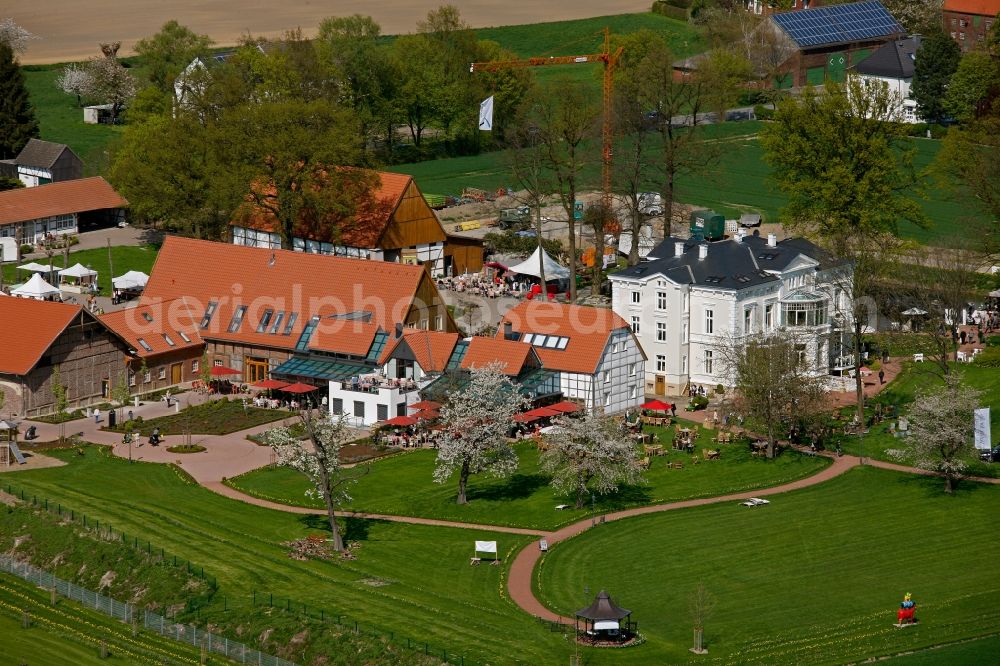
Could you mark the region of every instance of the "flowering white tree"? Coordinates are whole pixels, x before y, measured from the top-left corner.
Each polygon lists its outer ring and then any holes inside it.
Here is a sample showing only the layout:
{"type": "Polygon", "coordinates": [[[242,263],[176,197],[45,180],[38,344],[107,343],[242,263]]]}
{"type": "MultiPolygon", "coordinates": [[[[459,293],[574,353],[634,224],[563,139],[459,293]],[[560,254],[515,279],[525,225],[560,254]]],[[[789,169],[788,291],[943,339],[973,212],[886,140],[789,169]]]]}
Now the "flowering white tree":
{"type": "Polygon", "coordinates": [[[277,453],[277,463],[303,473],[314,486],[306,491],[308,497],[318,497],[323,500],[331,530],[333,550],[341,552],[345,545],[336,520],[335,510],[351,499],[348,490],[349,485],[368,472],[369,467],[363,464],[346,471],[340,463],[340,449],[352,440],[352,436],[343,414],[333,420],[326,412],[317,417],[307,410],[300,415],[308,437],[308,443],[302,440],[288,428],[284,426],[270,430],[264,434],[264,441],[277,453]]]}
{"type": "Polygon", "coordinates": [[[459,475],[457,504],[467,504],[467,483],[470,475],[486,472],[498,478],[509,476],[518,468],[518,457],[508,438],[513,416],[527,403],[520,392],[520,386],[492,365],[472,371],[471,381],[465,389],[451,393],[441,412],[441,420],[445,427],[445,433],[440,442],[434,477],[435,482],[444,484],[457,470],[459,475]]]}
{"type": "Polygon", "coordinates": [[[935,386],[918,394],[909,412],[910,435],[903,440],[903,448],[889,451],[890,455],[899,459],[912,461],[917,468],[941,474],[945,480],[945,493],[953,492],[954,482],[964,476],[969,462],[975,456],[974,441],[974,411],[980,404],[981,391],[961,383],[953,374],[946,377],[944,386],[935,386]]]}
{"type": "Polygon", "coordinates": [[[75,95],[77,99],[78,106],[82,106],[81,97],[90,89],[91,83],[91,76],[89,70],[77,63],[71,63],[65,67],[56,79],[55,83],[62,91],[68,94],[75,95]]]}
{"type": "Polygon", "coordinates": [[[558,422],[558,431],[546,436],[546,448],[540,456],[540,465],[542,470],[552,475],[551,485],[560,492],[576,494],[576,509],[583,508],[588,490],[603,494],[615,492],[620,484],[633,484],[641,481],[641,476],[636,445],[625,436],[616,420],[605,416],[589,414],[580,418],[562,419],[558,422]]]}
{"type": "Polygon", "coordinates": [[[39,38],[24,28],[15,23],[12,18],[6,18],[0,21],[0,42],[6,42],[15,54],[23,54],[26,50],[29,42],[39,38]]]}
{"type": "Polygon", "coordinates": [[[136,81],[130,71],[119,62],[113,54],[99,56],[92,59],[86,65],[87,78],[83,92],[84,96],[92,98],[103,104],[111,104],[111,122],[115,123],[119,114],[124,107],[135,95],[137,91],[136,81]]]}

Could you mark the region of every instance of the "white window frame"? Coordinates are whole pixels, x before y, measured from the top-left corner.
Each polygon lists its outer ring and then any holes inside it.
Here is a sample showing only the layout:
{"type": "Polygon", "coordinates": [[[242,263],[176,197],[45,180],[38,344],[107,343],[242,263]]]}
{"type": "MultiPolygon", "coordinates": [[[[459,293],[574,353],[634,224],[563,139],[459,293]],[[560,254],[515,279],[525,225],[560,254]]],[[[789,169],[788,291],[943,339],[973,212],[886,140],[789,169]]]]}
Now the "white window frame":
{"type": "Polygon", "coordinates": [[[640,318],[637,316],[631,316],[631,327],[634,334],[638,335],[640,332],[640,318]]]}
{"type": "Polygon", "coordinates": [[[656,342],[666,342],[667,338],[667,331],[666,322],[656,322],[656,342]]]}
{"type": "Polygon", "coordinates": [[[637,363],[631,363],[628,368],[628,372],[629,376],[636,376],[637,372],[637,363]]]}
{"type": "Polygon", "coordinates": [[[636,305],[641,303],[641,291],[637,290],[633,290],[631,293],[631,303],[636,305]]]}
{"type": "Polygon", "coordinates": [[[705,316],[704,325],[704,332],[707,334],[714,334],[714,308],[706,308],[704,312],[705,316]]]}
{"type": "Polygon", "coordinates": [[[656,355],[656,372],[666,372],[666,359],[665,355],[656,355]]]}
{"type": "Polygon", "coordinates": [[[710,375],[714,374],[713,370],[714,366],[714,352],[711,350],[705,350],[704,354],[704,364],[705,374],[710,375]]]}
{"type": "Polygon", "coordinates": [[[165,380],[166,378],[166,369],[164,366],[160,366],[157,371],[157,374],[158,380],[165,380]]]}
{"type": "Polygon", "coordinates": [[[604,370],[603,373],[603,383],[607,384],[611,382],[611,371],[609,370],[604,370]]]}
{"type": "Polygon", "coordinates": [[[656,299],[657,297],[656,307],[657,311],[664,312],[667,310],[667,292],[663,291],[657,291],[656,294],[657,294],[656,299]]]}

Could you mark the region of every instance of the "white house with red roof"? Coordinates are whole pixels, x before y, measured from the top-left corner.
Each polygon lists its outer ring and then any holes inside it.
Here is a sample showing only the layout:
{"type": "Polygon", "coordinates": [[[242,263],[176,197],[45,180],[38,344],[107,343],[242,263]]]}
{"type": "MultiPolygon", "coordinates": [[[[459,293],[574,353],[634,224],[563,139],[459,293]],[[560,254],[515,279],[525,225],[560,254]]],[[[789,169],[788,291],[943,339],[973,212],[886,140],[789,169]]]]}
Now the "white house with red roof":
{"type": "Polygon", "coordinates": [[[532,348],[547,371],[558,373],[560,390],[564,398],[580,401],[590,410],[598,410],[611,414],[637,408],[644,400],[645,355],[628,323],[612,310],[550,302],[524,301],[506,313],[498,329],[497,338],[516,342],[532,348]]]}

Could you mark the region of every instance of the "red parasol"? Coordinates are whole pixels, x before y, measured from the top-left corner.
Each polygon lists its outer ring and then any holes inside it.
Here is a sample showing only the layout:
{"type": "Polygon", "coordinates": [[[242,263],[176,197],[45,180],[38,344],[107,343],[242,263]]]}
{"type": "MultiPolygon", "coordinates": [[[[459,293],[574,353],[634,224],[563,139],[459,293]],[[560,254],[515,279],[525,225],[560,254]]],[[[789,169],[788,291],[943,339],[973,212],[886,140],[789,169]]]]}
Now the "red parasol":
{"type": "Polygon", "coordinates": [[[667,411],[670,409],[670,405],[659,400],[655,399],[643,403],[640,407],[643,409],[654,411],[667,411]]]}
{"type": "Polygon", "coordinates": [[[544,418],[558,416],[562,414],[560,411],[546,407],[540,407],[526,412],[525,414],[539,418],[544,418]]]}
{"type": "Polygon", "coordinates": [[[548,409],[556,410],[562,413],[574,413],[580,411],[580,406],[575,403],[568,401],[560,401],[562,402],[547,406],[548,409]]]}
{"type": "Polygon", "coordinates": [[[264,389],[281,389],[289,385],[285,382],[274,379],[266,379],[257,382],[251,385],[251,388],[264,389]]]}
{"type": "Polygon", "coordinates": [[[440,413],[438,411],[429,409],[425,409],[417,412],[411,416],[420,420],[432,420],[440,417],[440,413]]]}
{"type": "Polygon", "coordinates": [[[237,375],[242,374],[242,371],[238,370],[225,366],[213,366],[210,371],[210,375],[214,377],[219,377],[231,375],[237,375]]]}
{"type": "Polygon", "coordinates": [[[411,426],[417,423],[417,419],[410,416],[397,416],[383,422],[384,425],[397,426],[411,426]]]}
{"type": "Polygon", "coordinates": [[[520,413],[513,416],[513,421],[520,423],[530,423],[542,417],[537,416],[533,416],[527,413],[520,413]]]}
{"type": "Polygon", "coordinates": [[[408,405],[408,409],[413,410],[435,410],[439,409],[442,405],[440,403],[428,400],[422,400],[408,405]]]}
{"type": "Polygon", "coordinates": [[[318,387],[303,383],[297,383],[285,386],[281,390],[288,393],[306,393],[318,390],[318,387]]]}

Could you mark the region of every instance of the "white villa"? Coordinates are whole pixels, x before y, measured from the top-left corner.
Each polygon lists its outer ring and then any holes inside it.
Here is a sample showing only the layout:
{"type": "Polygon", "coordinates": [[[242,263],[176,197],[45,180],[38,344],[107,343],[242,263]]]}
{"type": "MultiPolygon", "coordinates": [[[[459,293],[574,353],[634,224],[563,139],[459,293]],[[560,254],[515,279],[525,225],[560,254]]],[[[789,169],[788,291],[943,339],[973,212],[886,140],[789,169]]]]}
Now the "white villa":
{"type": "Polygon", "coordinates": [[[629,323],[647,357],[644,392],[659,395],[681,395],[691,384],[713,386],[727,383],[719,348],[742,336],[782,328],[799,333],[800,354],[815,372],[825,373],[853,367],[853,361],[843,353],[834,323],[849,316],[848,295],[840,288],[847,265],[831,261],[827,254],[805,239],[788,239],[778,242],[775,236],[746,236],[741,232],[731,239],[711,243],[695,239],[668,238],[651,253],[647,261],[609,276],[612,286],[612,310],[629,323]]]}
{"type": "Polygon", "coordinates": [[[895,121],[908,123],[921,123],[922,119],[917,112],[917,104],[910,94],[910,90],[915,70],[915,63],[921,44],[921,36],[913,36],[885,43],[870,56],[852,68],[851,72],[863,80],[884,82],[896,103],[895,121]]]}

